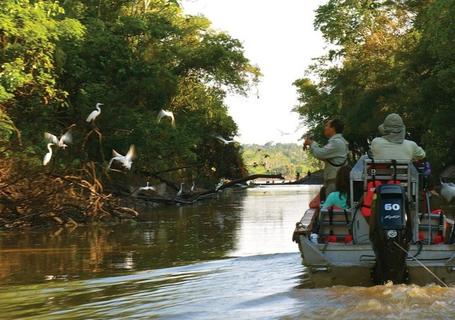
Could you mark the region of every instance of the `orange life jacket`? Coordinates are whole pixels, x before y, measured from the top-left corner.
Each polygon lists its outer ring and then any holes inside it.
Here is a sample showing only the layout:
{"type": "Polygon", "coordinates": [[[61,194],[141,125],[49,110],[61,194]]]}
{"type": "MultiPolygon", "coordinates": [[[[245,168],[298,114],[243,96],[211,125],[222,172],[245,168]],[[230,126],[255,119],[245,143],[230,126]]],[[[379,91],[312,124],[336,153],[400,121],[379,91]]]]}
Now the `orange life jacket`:
{"type": "MultiPolygon", "coordinates": [[[[361,212],[364,217],[370,217],[372,212],[372,208],[371,208],[374,198],[375,192],[377,187],[383,184],[381,181],[375,180],[375,176],[373,173],[373,180],[368,182],[367,187],[367,189],[364,195],[364,198],[363,203],[361,207],[361,212]]],[[[398,184],[402,183],[400,181],[396,179],[396,175],[394,175],[394,179],[387,181],[387,184],[398,184]]],[[[395,171],[396,173],[396,162],[394,162],[395,171]]]]}
{"type": "Polygon", "coordinates": [[[361,212],[364,217],[370,217],[372,212],[372,208],[371,208],[374,198],[376,188],[382,184],[382,182],[378,180],[372,180],[374,181],[369,181],[367,185],[367,189],[364,195],[363,204],[362,202],[361,208],[361,212]]]}

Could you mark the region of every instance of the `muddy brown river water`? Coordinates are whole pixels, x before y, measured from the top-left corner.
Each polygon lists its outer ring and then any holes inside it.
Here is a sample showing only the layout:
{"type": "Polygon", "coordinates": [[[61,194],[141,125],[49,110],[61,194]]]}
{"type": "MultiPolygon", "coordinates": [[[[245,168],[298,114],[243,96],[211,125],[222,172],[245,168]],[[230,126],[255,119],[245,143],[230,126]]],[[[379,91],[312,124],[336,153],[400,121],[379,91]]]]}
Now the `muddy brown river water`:
{"type": "Polygon", "coordinates": [[[421,287],[412,285],[359,287],[343,286],[324,288],[315,287],[301,262],[296,244],[291,241],[293,228],[317,188],[305,186],[287,187],[270,187],[226,192],[217,199],[199,203],[195,206],[150,208],[145,214],[146,221],[141,223],[126,223],[110,227],[97,227],[54,230],[50,232],[42,230],[0,233],[0,319],[271,319],[455,319],[455,288],[445,288],[435,285],[421,287]]]}

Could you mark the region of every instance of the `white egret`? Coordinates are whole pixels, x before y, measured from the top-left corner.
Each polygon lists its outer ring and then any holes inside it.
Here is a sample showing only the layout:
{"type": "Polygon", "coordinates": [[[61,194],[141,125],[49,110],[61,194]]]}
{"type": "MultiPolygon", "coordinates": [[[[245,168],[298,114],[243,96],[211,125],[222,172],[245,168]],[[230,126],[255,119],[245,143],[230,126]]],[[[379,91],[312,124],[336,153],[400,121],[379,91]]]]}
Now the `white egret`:
{"type": "Polygon", "coordinates": [[[177,194],[177,198],[178,197],[182,196],[183,192],[183,187],[184,183],[181,183],[180,186],[180,188],[177,194]]]}
{"type": "Polygon", "coordinates": [[[50,161],[52,157],[52,145],[55,145],[52,143],[48,143],[47,145],[48,153],[46,153],[43,159],[43,165],[46,166],[50,161]]]}
{"type": "Polygon", "coordinates": [[[441,187],[440,194],[449,204],[455,197],[455,185],[451,183],[445,183],[441,181],[441,187]]]}
{"type": "Polygon", "coordinates": [[[171,119],[171,123],[172,127],[175,127],[175,118],[173,112],[161,109],[157,116],[157,122],[160,123],[161,119],[164,117],[169,117],[171,119]]]}
{"type": "Polygon", "coordinates": [[[50,133],[46,132],[44,134],[45,139],[50,143],[51,143],[59,147],[59,148],[66,149],[67,145],[68,144],[72,142],[71,128],[68,131],[59,138],[56,136],[50,133]]]}
{"type": "Polygon", "coordinates": [[[291,135],[291,133],[282,131],[283,130],[277,129],[280,133],[281,136],[286,136],[291,135]]]}
{"type": "Polygon", "coordinates": [[[156,191],[156,188],[152,186],[150,186],[148,181],[147,180],[146,186],[138,188],[140,189],[138,190],[145,191],[156,191]]]}
{"type": "Polygon", "coordinates": [[[120,154],[116,151],[114,149],[112,150],[113,156],[110,161],[108,167],[108,169],[110,169],[113,162],[116,161],[120,162],[123,166],[124,167],[129,170],[131,169],[132,161],[133,160],[134,160],[136,156],[136,152],[135,147],[134,145],[131,145],[127,154],[124,156],[120,154]]]}
{"type": "Polygon", "coordinates": [[[101,110],[100,106],[104,105],[101,103],[97,103],[95,107],[97,109],[93,111],[92,111],[87,118],[86,121],[87,122],[89,123],[95,121],[96,118],[101,114],[101,110]]]}
{"type": "Polygon", "coordinates": [[[195,187],[195,182],[193,181],[190,191],[193,192],[195,191],[196,185],[195,187]]]}
{"type": "Polygon", "coordinates": [[[218,192],[220,188],[224,185],[225,180],[222,178],[222,180],[221,178],[219,182],[215,187],[215,191],[216,191],[218,192]]]}
{"type": "Polygon", "coordinates": [[[235,143],[239,143],[237,141],[233,140],[227,140],[222,137],[219,135],[214,135],[213,137],[220,141],[226,145],[235,143]]]}

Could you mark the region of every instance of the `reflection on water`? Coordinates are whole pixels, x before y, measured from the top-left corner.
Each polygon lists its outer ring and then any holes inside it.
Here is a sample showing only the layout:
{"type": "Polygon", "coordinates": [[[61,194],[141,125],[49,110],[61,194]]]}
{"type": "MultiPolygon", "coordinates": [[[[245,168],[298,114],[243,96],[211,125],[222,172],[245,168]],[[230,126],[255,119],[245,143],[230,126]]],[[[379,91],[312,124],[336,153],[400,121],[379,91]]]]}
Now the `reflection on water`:
{"type": "Polygon", "coordinates": [[[455,309],[455,289],[436,286],[419,287],[415,286],[338,287],[307,289],[308,275],[302,265],[296,245],[290,239],[295,222],[299,219],[309,199],[318,189],[313,187],[284,188],[280,186],[224,194],[214,201],[200,203],[190,207],[165,207],[151,209],[145,213],[146,222],[134,224],[127,223],[110,227],[97,227],[55,230],[52,234],[40,231],[0,234],[0,318],[59,319],[153,318],[242,319],[286,318],[291,319],[325,319],[333,317],[340,319],[409,319],[450,319],[455,309]]]}

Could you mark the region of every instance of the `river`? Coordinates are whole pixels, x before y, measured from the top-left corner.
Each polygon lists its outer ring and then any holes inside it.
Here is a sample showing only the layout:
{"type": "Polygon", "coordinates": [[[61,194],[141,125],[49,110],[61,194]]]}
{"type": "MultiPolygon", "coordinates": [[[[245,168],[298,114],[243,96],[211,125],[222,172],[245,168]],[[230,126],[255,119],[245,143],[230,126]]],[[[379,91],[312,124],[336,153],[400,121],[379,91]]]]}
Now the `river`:
{"type": "Polygon", "coordinates": [[[311,197],[317,192],[317,188],[307,186],[285,187],[278,186],[238,191],[227,191],[215,200],[204,201],[192,206],[151,208],[144,211],[145,222],[136,223],[127,222],[109,227],[103,226],[80,227],[72,229],[23,231],[0,233],[0,318],[5,319],[284,319],[451,319],[455,308],[455,289],[432,285],[421,287],[412,285],[359,287],[341,286],[326,288],[313,288],[299,255],[296,244],[291,241],[292,231],[311,197]]]}

